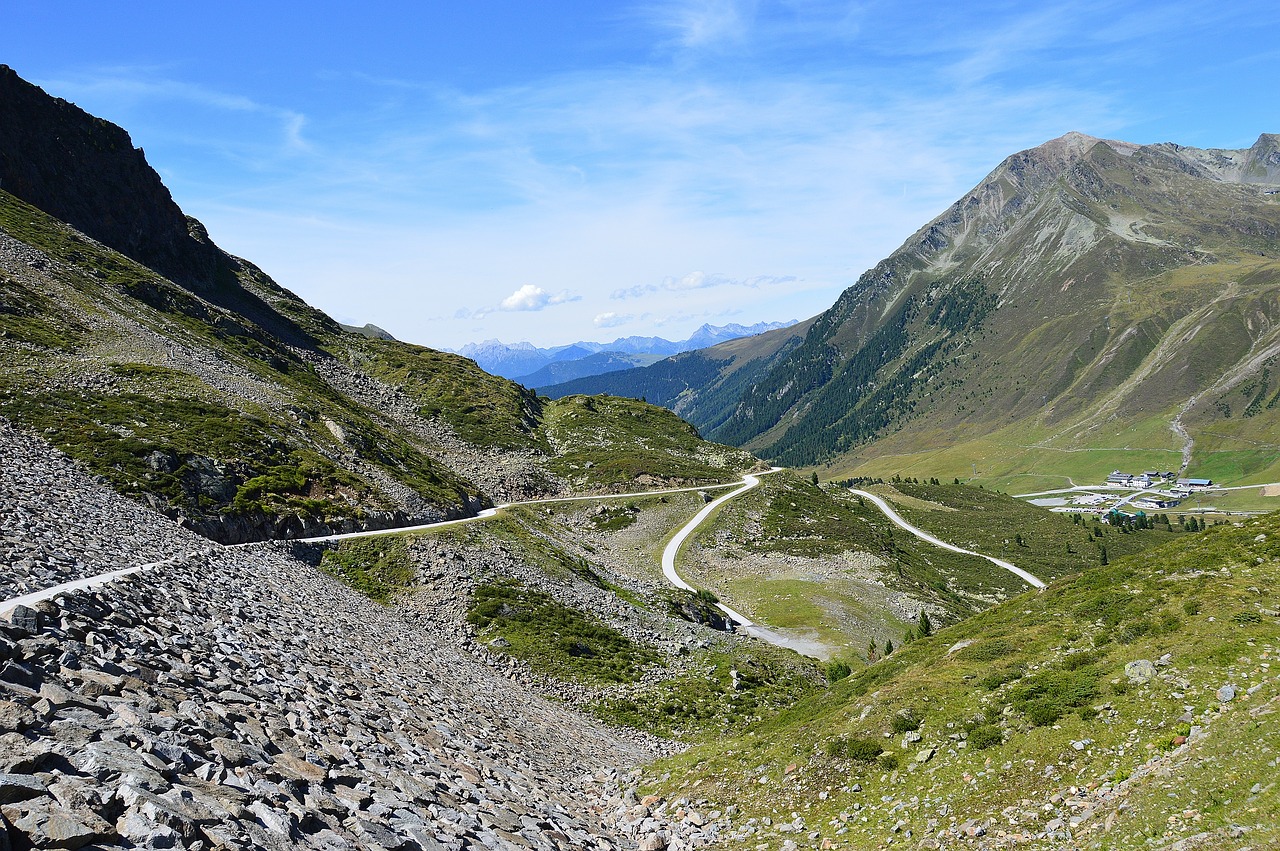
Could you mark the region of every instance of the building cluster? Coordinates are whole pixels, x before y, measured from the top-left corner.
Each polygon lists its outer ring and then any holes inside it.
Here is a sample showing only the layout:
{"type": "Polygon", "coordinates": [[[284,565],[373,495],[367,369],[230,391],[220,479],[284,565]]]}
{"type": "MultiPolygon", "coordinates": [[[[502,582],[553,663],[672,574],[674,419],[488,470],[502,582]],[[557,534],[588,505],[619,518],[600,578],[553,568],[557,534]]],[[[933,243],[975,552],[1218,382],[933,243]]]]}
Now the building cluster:
{"type": "Polygon", "coordinates": [[[1146,471],[1139,474],[1129,473],[1116,470],[1107,477],[1106,484],[1137,489],[1147,489],[1166,482],[1175,478],[1176,474],[1172,472],[1146,471]]]}

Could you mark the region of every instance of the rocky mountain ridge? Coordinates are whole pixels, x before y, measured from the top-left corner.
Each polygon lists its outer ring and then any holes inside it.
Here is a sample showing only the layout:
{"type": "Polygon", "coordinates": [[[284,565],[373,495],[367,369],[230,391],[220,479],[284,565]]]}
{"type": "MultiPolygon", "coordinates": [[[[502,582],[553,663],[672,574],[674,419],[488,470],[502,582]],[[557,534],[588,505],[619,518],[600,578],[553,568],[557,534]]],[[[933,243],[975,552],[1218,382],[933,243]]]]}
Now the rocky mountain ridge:
{"type": "Polygon", "coordinates": [[[1280,136],[1265,133],[1247,150],[1200,150],[1172,144],[1136,145],[1072,133],[1008,158],[977,186],[865,274],[809,326],[803,339],[778,360],[751,374],[725,417],[723,399],[707,409],[701,398],[720,394],[724,374],[716,363],[686,358],[690,380],[678,360],[597,379],[589,386],[598,391],[672,387],[644,397],[686,412],[709,435],[790,465],[828,464],[853,474],[868,469],[877,457],[923,458],[944,434],[955,449],[937,472],[956,475],[993,454],[1032,466],[1034,451],[1078,451],[1104,447],[1128,429],[1146,435],[1140,450],[1184,456],[1191,473],[1235,469],[1254,476],[1274,475],[1280,452],[1258,453],[1277,417],[1275,362],[1280,350],[1277,285],[1280,280],[1280,136]]]}

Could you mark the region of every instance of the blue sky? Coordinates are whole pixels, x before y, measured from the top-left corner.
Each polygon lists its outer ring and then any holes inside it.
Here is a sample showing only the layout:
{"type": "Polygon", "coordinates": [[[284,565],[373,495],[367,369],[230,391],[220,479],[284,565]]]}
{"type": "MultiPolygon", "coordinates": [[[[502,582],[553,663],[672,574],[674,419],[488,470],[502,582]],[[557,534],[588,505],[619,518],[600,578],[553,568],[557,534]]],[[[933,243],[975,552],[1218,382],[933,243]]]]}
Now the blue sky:
{"type": "Polygon", "coordinates": [[[1142,143],[1169,141],[1201,147],[1248,147],[1261,132],[1280,132],[1280,6],[1273,3],[1169,2],[963,3],[688,0],[608,4],[581,2],[179,3],[26,3],[0,27],[0,60],[51,92],[126,127],[186,211],[205,222],[215,240],[339,319],[379,324],[406,340],[444,348],[489,338],[547,345],[636,334],[683,338],[700,324],[804,318],[825,309],[846,286],[1010,155],[1072,130],[1142,143]]]}

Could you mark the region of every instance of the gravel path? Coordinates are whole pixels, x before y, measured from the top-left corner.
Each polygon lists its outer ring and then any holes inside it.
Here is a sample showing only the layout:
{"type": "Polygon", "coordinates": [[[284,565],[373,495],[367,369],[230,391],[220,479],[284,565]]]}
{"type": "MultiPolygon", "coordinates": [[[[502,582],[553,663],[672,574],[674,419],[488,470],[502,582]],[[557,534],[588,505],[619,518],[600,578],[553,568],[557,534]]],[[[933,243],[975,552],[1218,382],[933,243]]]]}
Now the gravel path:
{"type": "Polygon", "coordinates": [[[944,541],[910,524],[898,514],[886,500],[870,492],[859,489],[849,489],[852,493],[869,500],[874,504],[896,525],[927,542],[944,549],[958,553],[975,556],[982,558],[1005,570],[1013,573],[1035,588],[1045,588],[1046,583],[1028,572],[1005,560],[962,548],[944,541]]]}

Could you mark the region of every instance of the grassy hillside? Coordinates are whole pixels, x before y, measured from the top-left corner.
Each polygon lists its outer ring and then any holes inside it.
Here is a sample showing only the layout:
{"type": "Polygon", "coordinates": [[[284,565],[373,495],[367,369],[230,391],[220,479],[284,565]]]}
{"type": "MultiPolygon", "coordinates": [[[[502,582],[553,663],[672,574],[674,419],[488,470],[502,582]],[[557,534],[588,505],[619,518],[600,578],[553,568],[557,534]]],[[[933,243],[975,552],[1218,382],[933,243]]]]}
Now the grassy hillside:
{"type": "Polygon", "coordinates": [[[1167,144],[1142,147],[1072,134],[1008,158],[987,179],[868,272],[812,324],[802,341],[745,386],[731,415],[707,434],[791,466],[831,467],[824,476],[968,475],[976,464],[991,483],[1022,474],[1086,478],[1095,471],[1155,464],[1187,473],[1243,482],[1274,481],[1280,470],[1276,360],[1280,353],[1280,203],[1271,186],[1247,183],[1226,163],[1275,154],[1275,137],[1263,136],[1251,151],[1219,152],[1213,156],[1167,144]]]}
{"type": "Polygon", "coordinates": [[[1001,493],[961,484],[933,484],[909,482],[895,482],[870,488],[891,501],[909,522],[953,544],[1009,560],[1046,581],[1099,565],[1104,548],[1110,560],[1134,554],[1186,534],[1175,513],[1152,515],[1162,520],[1151,529],[1133,530],[1100,522],[1095,516],[1055,513],[1001,493]]]}
{"type": "Polygon", "coordinates": [[[484,488],[516,480],[521,494],[553,492],[563,487],[638,489],[644,481],[710,482],[734,479],[756,461],[740,450],[711,446],[671,413],[635,402],[555,403],[550,406],[514,382],[487,375],[470,360],[418,346],[346,333],[248,263],[228,258],[253,318],[212,302],[76,231],[9,194],[0,190],[0,230],[12,238],[0,259],[0,415],[36,431],[126,492],[220,540],[235,541],[400,523],[472,512],[488,500],[484,488]]]}
{"type": "Polygon", "coordinates": [[[601,396],[569,396],[547,404],[542,425],[545,438],[554,453],[548,467],[578,488],[605,487],[687,485],[734,480],[743,472],[759,466],[758,460],[742,449],[705,442],[693,427],[663,408],[629,399],[601,396]]]}
{"type": "Polygon", "coordinates": [[[737,831],[727,847],[753,848],[796,832],[841,847],[865,848],[909,841],[916,847],[961,847],[984,833],[988,842],[1035,848],[1085,847],[1148,848],[1204,832],[1226,847],[1269,847],[1280,840],[1280,800],[1271,785],[1277,753],[1280,684],[1272,667],[1280,642],[1280,613],[1265,590],[1280,580],[1280,514],[1218,528],[1058,581],[1044,592],[1024,594],[919,641],[753,729],[744,737],[695,750],[650,769],[662,794],[709,799],[717,809],[738,806],[737,831]]]}
{"type": "MultiPolygon", "coordinates": [[[[933,624],[952,623],[1027,589],[1023,580],[983,559],[951,552],[928,544],[897,528],[876,508],[838,487],[814,485],[787,472],[763,478],[761,487],[721,508],[682,555],[681,573],[691,584],[709,589],[734,608],[765,625],[814,644],[814,652],[859,666],[867,659],[882,656],[887,642],[898,648],[917,630],[921,611],[927,612],[933,624]]],[[[984,511],[957,512],[948,532],[967,539],[990,519],[984,511]]],[[[1043,517],[1058,522],[1042,509],[1025,506],[1037,522],[1043,517]]],[[[1001,552],[984,537],[978,551],[1001,552]]]]}

